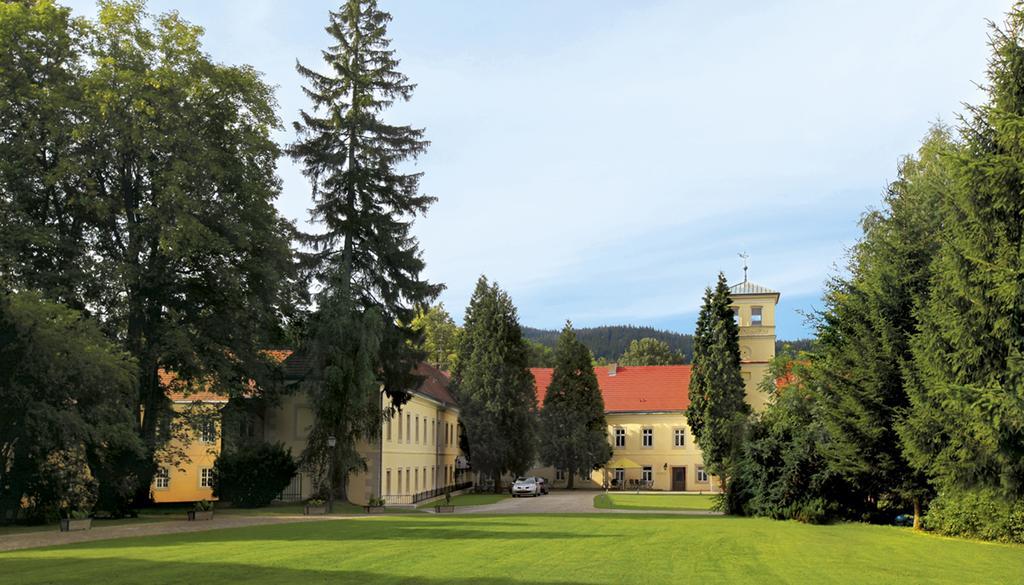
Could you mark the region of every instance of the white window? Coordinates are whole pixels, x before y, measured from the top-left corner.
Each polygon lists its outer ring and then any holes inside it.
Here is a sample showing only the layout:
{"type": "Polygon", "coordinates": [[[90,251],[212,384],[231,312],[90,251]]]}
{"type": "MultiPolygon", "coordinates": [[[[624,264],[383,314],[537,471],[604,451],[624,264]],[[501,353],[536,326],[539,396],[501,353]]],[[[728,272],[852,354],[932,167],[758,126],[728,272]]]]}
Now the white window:
{"type": "Polygon", "coordinates": [[[555,477],[556,481],[562,481],[566,479],[566,475],[565,470],[561,469],[556,469],[555,473],[555,477]]]}
{"type": "Polygon", "coordinates": [[[158,468],[154,477],[155,487],[157,489],[167,489],[169,486],[169,471],[165,468],[158,468]]]}
{"type": "Polygon", "coordinates": [[[653,482],[653,471],[651,466],[644,466],[642,469],[642,474],[641,479],[645,482],[653,482]]]}
{"type": "Polygon", "coordinates": [[[758,326],[762,325],[762,307],[756,306],[751,308],[751,318],[750,322],[751,326],[758,326]]]}
{"type": "Polygon", "coordinates": [[[653,447],[653,429],[649,428],[644,428],[642,431],[642,446],[646,448],[653,447]]]}
{"type": "Polygon", "coordinates": [[[208,419],[201,420],[198,425],[198,432],[201,443],[211,444],[216,441],[216,424],[214,420],[208,419]]]}
{"type": "Polygon", "coordinates": [[[212,468],[201,468],[200,487],[207,488],[212,487],[212,468]]]}
{"type": "Polygon", "coordinates": [[[392,420],[389,418],[387,422],[386,429],[386,440],[390,442],[392,439],[392,420]]]}
{"type": "Polygon", "coordinates": [[[386,470],[386,494],[391,496],[392,492],[392,472],[390,468],[386,470]]]}
{"type": "Polygon", "coordinates": [[[617,484],[621,485],[624,481],[625,477],[624,476],[624,468],[615,468],[614,473],[614,477],[617,484]]]}
{"type": "Polygon", "coordinates": [[[700,483],[708,483],[708,476],[704,466],[699,464],[696,468],[696,481],[700,483]]]}
{"type": "Polygon", "coordinates": [[[619,428],[614,429],[615,439],[615,447],[620,448],[625,447],[626,443],[626,438],[625,429],[619,428]]]}
{"type": "Polygon", "coordinates": [[[678,429],[674,429],[674,447],[684,447],[685,443],[685,430],[681,428],[676,428],[678,429]]]}

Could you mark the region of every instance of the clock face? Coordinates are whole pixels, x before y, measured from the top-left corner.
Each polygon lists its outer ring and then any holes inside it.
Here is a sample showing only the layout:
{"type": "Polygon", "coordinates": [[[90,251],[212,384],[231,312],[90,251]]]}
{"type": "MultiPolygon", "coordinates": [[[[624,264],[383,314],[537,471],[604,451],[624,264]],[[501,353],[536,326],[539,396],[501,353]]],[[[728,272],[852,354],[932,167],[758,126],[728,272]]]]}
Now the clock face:
{"type": "Polygon", "coordinates": [[[749,360],[752,354],[751,350],[749,346],[743,346],[740,351],[741,359],[745,360],[749,360]]]}

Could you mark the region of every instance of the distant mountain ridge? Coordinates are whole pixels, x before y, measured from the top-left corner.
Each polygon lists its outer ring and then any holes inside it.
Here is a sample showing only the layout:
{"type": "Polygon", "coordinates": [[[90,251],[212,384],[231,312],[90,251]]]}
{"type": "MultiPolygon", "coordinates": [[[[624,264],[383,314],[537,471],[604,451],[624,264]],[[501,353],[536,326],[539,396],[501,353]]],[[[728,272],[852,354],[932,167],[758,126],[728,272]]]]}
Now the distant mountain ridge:
{"type": "MultiPolygon", "coordinates": [[[[665,342],[674,350],[683,352],[685,363],[691,363],[693,348],[693,334],[678,333],[646,326],[620,325],[576,328],[576,333],[581,342],[589,348],[596,358],[604,358],[610,361],[615,361],[625,352],[631,341],[646,338],[654,338],[665,342]]],[[[523,333],[526,338],[552,348],[556,345],[560,331],[541,329],[523,326],[523,333]]],[[[776,347],[778,352],[785,345],[789,345],[793,351],[810,350],[811,340],[800,339],[798,340],[777,340],[776,347]]]]}

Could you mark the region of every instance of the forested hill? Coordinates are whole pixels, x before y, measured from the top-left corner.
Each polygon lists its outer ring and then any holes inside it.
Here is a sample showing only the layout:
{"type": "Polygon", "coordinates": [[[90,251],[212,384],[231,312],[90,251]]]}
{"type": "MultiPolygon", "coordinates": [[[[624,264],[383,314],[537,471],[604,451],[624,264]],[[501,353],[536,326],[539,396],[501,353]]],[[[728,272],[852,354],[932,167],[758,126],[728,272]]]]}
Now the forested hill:
{"type": "MultiPolygon", "coordinates": [[[[651,327],[627,325],[616,325],[577,329],[576,332],[579,339],[589,348],[596,358],[604,358],[611,362],[618,359],[627,349],[631,341],[646,338],[654,338],[668,343],[671,349],[683,352],[686,364],[692,359],[693,335],[656,329],[651,327]]],[[[523,326],[524,337],[552,348],[556,345],[560,331],[534,328],[523,326]]],[[[784,344],[788,344],[793,351],[810,349],[811,340],[802,339],[789,341],[778,340],[777,350],[781,349],[784,344]]]]}
{"type": "MultiPolygon", "coordinates": [[[[654,328],[628,325],[619,325],[615,326],[602,326],[590,328],[581,328],[576,330],[577,337],[589,348],[596,358],[605,358],[610,361],[618,359],[627,349],[631,341],[646,338],[653,338],[666,342],[672,350],[682,351],[687,364],[692,356],[692,335],[660,330],[654,328]]],[[[523,327],[524,337],[554,348],[560,332],[555,330],[548,330],[523,327]]]]}

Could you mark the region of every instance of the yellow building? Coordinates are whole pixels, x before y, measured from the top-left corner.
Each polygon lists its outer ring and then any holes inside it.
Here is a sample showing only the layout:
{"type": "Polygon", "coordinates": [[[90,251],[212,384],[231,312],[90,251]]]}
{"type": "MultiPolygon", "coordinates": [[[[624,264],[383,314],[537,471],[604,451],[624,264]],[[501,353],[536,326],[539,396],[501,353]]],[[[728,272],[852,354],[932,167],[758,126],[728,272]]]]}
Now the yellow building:
{"type": "MultiPolygon", "coordinates": [[[[689,430],[685,413],[689,405],[688,390],[691,369],[689,365],[671,366],[622,367],[614,364],[606,367],[596,367],[595,371],[605,404],[609,438],[613,448],[613,456],[607,465],[587,478],[577,478],[576,484],[585,487],[635,488],[668,491],[717,491],[720,485],[706,473],[702,453],[689,430]]],[[[775,310],[779,297],[779,292],[745,281],[730,288],[733,309],[737,316],[741,357],[741,369],[748,401],[757,412],[765,407],[769,396],[758,389],[775,354],[775,310]]],[[[564,471],[546,467],[537,467],[526,474],[547,477],[555,487],[564,487],[568,481],[564,471]]],[[[543,403],[543,398],[554,371],[550,368],[531,369],[535,379],[539,405],[543,403]]]]}
{"type": "MultiPolygon", "coordinates": [[[[309,371],[305,356],[285,350],[272,352],[283,364],[286,380],[295,389],[275,406],[257,414],[232,409],[225,396],[203,391],[188,393],[177,387],[174,375],[162,374],[162,380],[174,405],[176,435],[158,456],[160,466],[151,489],[155,502],[187,502],[213,498],[210,482],[213,466],[225,443],[234,440],[256,440],[283,443],[296,458],[303,452],[314,421],[313,410],[307,394],[301,390],[301,382],[309,371]],[[230,426],[231,434],[222,432],[230,426]]],[[[459,410],[448,389],[448,375],[431,366],[421,363],[415,371],[423,380],[411,393],[411,398],[383,427],[379,439],[359,442],[357,449],[367,463],[367,471],[349,475],[347,486],[348,499],[357,504],[366,504],[370,498],[382,497],[393,505],[414,503],[462,483],[459,460],[459,410]]],[[[301,471],[281,494],[281,500],[296,501],[311,497],[317,490],[316,480],[307,472],[301,471]]]]}
{"type": "MultiPolygon", "coordinates": [[[[385,421],[380,438],[373,441],[361,441],[356,448],[366,461],[368,470],[349,475],[346,492],[349,500],[357,504],[366,504],[370,498],[383,497],[390,505],[411,504],[459,483],[460,479],[457,468],[459,423],[457,405],[448,390],[448,378],[446,374],[428,364],[420,364],[416,372],[424,380],[411,393],[411,399],[389,420],[385,421]]],[[[266,441],[285,443],[296,456],[302,452],[313,424],[313,411],[306,394],[298,392],[286,397],[279,406],[267,412],[264,419],[263,435],[266,441]]],[[[317,488],[315,479],[302,470],[282,496],[287,500],[306,499],[314,494],[317,488]]]]}
{"type": "Polygon", "coordinates": [[[168,396],[172,402],[174,418],[170,425],[173,438],[166,447],[156,455],[158,467],[151,488],[153,499],[156,503],[183,502],[213,499],[211,483],[213,466],[221,450],[221,410],[228,402],[227,397],[204,391],[188,394],[178,384],[173,375],[161,372],[161,382],[168,391],[168,396]]]}

